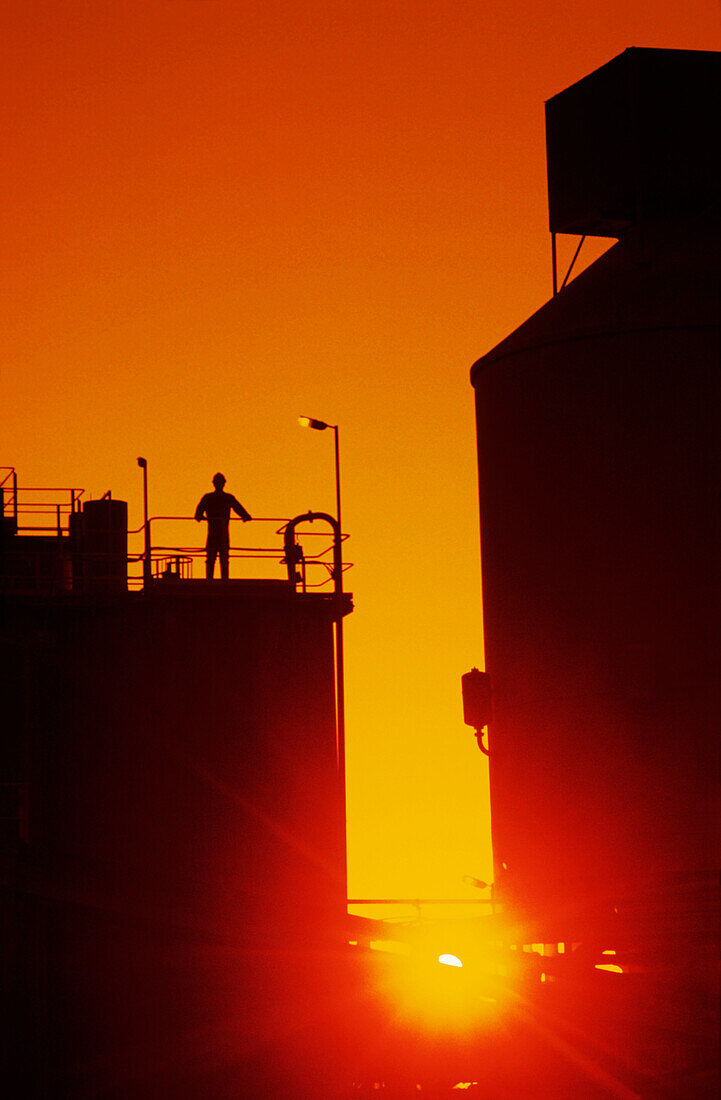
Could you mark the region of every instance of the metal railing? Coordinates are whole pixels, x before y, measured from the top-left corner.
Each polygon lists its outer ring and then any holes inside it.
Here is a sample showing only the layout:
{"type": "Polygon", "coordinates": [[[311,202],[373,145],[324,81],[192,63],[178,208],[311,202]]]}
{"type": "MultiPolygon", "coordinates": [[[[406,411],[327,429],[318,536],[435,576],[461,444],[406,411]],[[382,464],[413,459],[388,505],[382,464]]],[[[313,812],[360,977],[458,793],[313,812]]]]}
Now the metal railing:
{"type": "MultiPolygon", "coordinates": [[[[302,591],[321,589],[333,583],[333,536],[326,531],[301,530],[295,544],[299,551],[292,564],[287,561],[284,544],[284,533],[291,520],[277,517],[255,517],[246,528],[240,519],[231,518],[229,562],[231,579],[238,579],[239,575],[254,579],[288,579],[292,567],[297,574],[297,583],[302,591]],[[244,532],[258,530],[258,525],[271,526],[267,544],[265,537],[234,545],[236,532],[242,524],[244,532]]],[[[206,572],[206,547],[194,541],[198,525],[193,516],[149,516],[150,575],[154,581],[204,579],[206,572]]],[[[143,587],[144,549],[145,525],[129,531],[128,582],[131,588],[143,587]]],[[[344,563],[344,572],[353,563],[344,563]]],[[[215,570],[217,576],[219,568],[216,561],[215,570]]]]}
{"type": "MultiPolygon", "coordinates": [[[[94,525],[92,547],[83,540],[83,524],[70,522],[73,515],[80,517],[85,490],[78,488],[41,487],[19,488],[14,467],[0,467],[0,501],[5,537],[1,583],[5,591],[64,592],[99,589],[111,582],[115,587],[139,590],[146,585],[206,578],[205,524],[201,527],[193,517],[159,515],[148,518],[147,537],[145,524],[127,531],[127,545],[124,530],[107,531],[109,547],[105,554],[104,533],[94,525]],[[22,536],[22,541],[15,542],[14,535],[22,536]]],[[[229,579],[286,580],[303,593],[334,585],[334,536],[327,529],[312,530],[309,522],[275,517],[254,518],[239,537],[240,519],[230,519],[229,579]],[[293,524],[291,549],[285,532],[293,524]]],[[[352,563],[343,563],[344,572],[352,563]]]]}
{"type": "Polygon", "coordinates": [[[84,490],[79,488],[55,487],[18,487],[17,474],[13,467],[0,467],[0,489],[3,519],[12,519],[17,534],[46,535],[56,535],[61,537],[69,533],[70,516],[79,509],[84,490]]]}
{"type": "Polygon", "coordinates": [[[6,519],[12,519],[17,527],[17,491],[18,487],[17,482],[17,474],[14,467],[0,467],[0,511],[3,521],[6,519]],[[10,505],[10,515],[7,514],[7,510],[8,502],[10,505]]]}
{"type": "Polygon", "coordinates": [[[491,896],[480,898],[352,898],[347,898],[347,906],[369,910],[378,908],[388,914],[390,910],[397,910],[391,915],[385,915],[379,919],[390,921],[406,920],[410,917],[421,919],[424,907],[440,907],[447,911],[462,912],[468,907],[484,906],[493,914],[498,911],[499,907],[495,899],[491,896]]]}

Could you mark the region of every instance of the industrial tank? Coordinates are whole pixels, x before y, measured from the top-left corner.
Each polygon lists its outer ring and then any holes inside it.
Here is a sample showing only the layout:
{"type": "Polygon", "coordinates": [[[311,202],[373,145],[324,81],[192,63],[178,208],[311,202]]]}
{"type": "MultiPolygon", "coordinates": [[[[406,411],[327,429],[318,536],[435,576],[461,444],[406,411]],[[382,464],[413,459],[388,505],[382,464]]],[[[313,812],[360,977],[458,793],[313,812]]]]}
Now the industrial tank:
{"type": "MultiPolygon", "coordinates": [[[[602,913],[626,914],[639,941],[652,935],[667,946],[718,939],[719,799],[719,573],[721,534],[719,515],[721,385],[719,323],[721,238],[717,205],[708,203],[708,178],[695,205],[686,187],[680,204],[656,176],[653,217],[638,215],[643,204],[629,201],[619,242],[474,366],[471,373],[476,397],[486,655],[493,688],[494,718],[489,731],[492,823],[497,895],[538,940],[580,940],[602,925],[602,913]]],[[[582,173],[586,143],[598,140],[575,125],[554,136],[554,148],[576,141],[582,173]]],[[[654,73],[672,83],[679,51],[636,51],[654,55],[654,73]]],[[[564,224],[556,180],[548,174],[552,224],[564,224]]],[[[628,73],[615,64],[616,98],[631,94],[628,73]]],[[[575,194],[573,232],[595,232],[578,214],[583,205],[575,194]]],[[[555,162],[572,164],[572,146],[555,162]]]]}
{"type": "Polygon", "coordinates": [[[97,594],[116,591],[121,592],[127,589],[128,535],[127,503],[113,498],[107,493],[102,499],[85,501],[81,511],[73,511],[69,518],[70,535],[73,552],[73,587],[78,591],[93,592],[97,594]]]}
{"type": "Polygon", "coordinates": [[[12,593],[4,599],[1,680],[9,722],[0,765],[3,793],[25,792],[14,823],[6,813],[0,847],[4,962],[9,1003],[3,1062],[19,1076],[13,1096],[85,1100],[147,1100],[165,1097],[329,1096],[340,1053],[339,966],[346,914],[344,792],[337,761],[333,623],[339,609],[336,597],[301,593],[285,581],[167,581],[140,593],[94,588],[53,597],[12,593]]]}

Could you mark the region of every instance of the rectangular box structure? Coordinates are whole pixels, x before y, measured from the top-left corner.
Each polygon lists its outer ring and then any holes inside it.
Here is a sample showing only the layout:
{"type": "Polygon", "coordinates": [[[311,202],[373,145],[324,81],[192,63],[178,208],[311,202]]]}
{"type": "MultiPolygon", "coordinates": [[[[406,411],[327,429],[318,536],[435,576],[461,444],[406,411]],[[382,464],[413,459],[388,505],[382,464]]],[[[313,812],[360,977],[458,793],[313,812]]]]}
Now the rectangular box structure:
{"type": "Polygon", "coordinates": [[[713,52],[631,48],[546,102],[546,127],[550,232],[618,237],[630,226],[646,219],[703,209],[718,198],[719,160],[719,132],[721,121],[721,56],[713,52]]]}

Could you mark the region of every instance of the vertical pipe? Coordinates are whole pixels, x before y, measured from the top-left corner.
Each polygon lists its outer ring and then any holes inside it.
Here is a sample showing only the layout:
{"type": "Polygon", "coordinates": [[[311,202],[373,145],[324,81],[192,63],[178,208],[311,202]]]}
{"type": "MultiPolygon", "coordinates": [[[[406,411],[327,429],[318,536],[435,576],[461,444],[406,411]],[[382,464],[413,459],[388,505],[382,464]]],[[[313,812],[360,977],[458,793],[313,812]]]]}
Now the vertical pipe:
{"type": "Polygon", "coordinates": [[[552,270],[553,292],[554,298],[558,292],[557,281],[557,259],[556,236],[556,232],[551,232],[552,258],[552,270]]]}
{"type": "Polygon", "coordinates": [[[150,521],[147,517],[147,502],[146,505],[146,513],[144,537],[143,574],[143,579],[144,587],[149,585],[152,580],[152,573],[150,527],[150,521]]]}
{"type": "Polygon", "coordinates": [[[336,704],[337,712],[336,721],[339,782],[342,811],[342,864],[343,884],[346,900],[348,895],[347,860],[346,794],[345,733],[344,686],[343,620],[342,593],[338,593],[335,627],[336,657],[336,704]]]}
{"type": "Polygon", "coordinates": [[[143,501],[144,523],[144,543],[143,566],[143,580],[144,588],[148,588],[152,580],[151,565],[150,523],[148,513],[148,487],[147,460],[144,458],[138,458],[137,462],[143,471],[143,501]]]}
{"type": "Polygon", "coordinates": [[[336,721],[338,768],[343,817],[342,858],[342,869],[345,895],[347,899],[348,891],[347,868],[346,798],[344,668],[343,625],[343,608],[342,604],[343,586],[342,541],[339,442],[339,426],[334,424],[337,529],[335,533],[337,544],[334,564],[335,580],[335,591],[337,603],[335,625],[336,661],[336,721]]]}
{"type": "Polygon", "coordinates": [[[340,472],[339,449],[339,428],[336,424],[334,427],[335,447],[335,467],[336,489],[336,515],[339,531],[339,536],[342,537],[341,503],[340,494],[340,472]]]}
{"type": "Polygon", "coordinates": [[[336,756],[338,783],[338,794],[342,820],[341,854],[343,883],[346,902],[348,894],[347,872],[346,803],[345,764],[345,717],[344,694],[343,613],[343,577],[340,527],[337,520],[329,514],[309,512],[296,517],[285,525],[284,548],[290,583],[294,585],[295,561],[294,554],[296,525],[301,522],[322,519],[330,524],[334,532],[333,551],[334,607],[335,693],[336,756]]]}

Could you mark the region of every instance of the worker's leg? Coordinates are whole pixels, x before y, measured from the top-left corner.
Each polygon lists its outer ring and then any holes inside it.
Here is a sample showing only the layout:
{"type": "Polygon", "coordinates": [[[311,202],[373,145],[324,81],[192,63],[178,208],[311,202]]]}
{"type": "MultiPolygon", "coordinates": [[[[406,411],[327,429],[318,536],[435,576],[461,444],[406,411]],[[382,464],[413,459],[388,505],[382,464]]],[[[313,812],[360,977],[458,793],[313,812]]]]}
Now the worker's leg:
{"type": "Polygon", "coordinates": [[[220,546],[218,553],[220,561],[220,567],[221,579],[227,580],[229,576],[229,546],[220,546]]]}
{"type": "MultiPolygon", "coordinates": [[[[218,554],[218,547],[210,544],[207,545],[206,552],[206,579],[213,579],[215,559],[218,554]]],[[[221,559],[221,570],[222,568],[222,557],[221,559]]]]}

